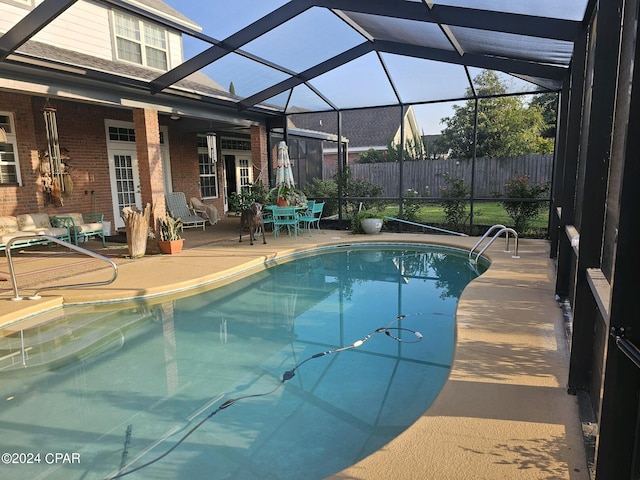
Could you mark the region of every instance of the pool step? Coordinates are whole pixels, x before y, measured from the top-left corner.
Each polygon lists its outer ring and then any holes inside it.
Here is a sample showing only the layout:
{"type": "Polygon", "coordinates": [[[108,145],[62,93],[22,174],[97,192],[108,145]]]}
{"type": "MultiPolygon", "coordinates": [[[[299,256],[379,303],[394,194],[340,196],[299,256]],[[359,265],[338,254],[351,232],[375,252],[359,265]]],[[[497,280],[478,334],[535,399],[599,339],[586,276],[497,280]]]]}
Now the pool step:
{"type": "Polygon", "coordinates": [[[22,330],[17,323],[10,329],[4,329],[0,338],[0,376],[19,369],[23,374],[25,369],[33,370],[33,373],[57,369],[74,361],[82,361],[101,352],[121,347],[124,342],[126,332],[149,319],[155,319],[153,313],[146,311],[124,317],[120,311],[97,311],[86,308],[69,312],[59,311],[53,316],[50,312],[48,321],[28,326],[22,330]]]}

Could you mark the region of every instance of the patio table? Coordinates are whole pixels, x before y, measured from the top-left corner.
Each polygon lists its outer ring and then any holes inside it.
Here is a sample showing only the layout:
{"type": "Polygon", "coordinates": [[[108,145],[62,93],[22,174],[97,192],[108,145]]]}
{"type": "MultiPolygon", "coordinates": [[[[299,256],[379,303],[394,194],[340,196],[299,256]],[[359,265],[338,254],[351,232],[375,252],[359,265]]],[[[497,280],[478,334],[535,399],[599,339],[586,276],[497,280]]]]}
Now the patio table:
{"type": "Polygon", "coordinates": [[[286,227],[289,236],[291,236],[291,228],[293,227],[294,236],[297,236],[299,232],[299,221],[298,217],[300,212],[307,208],[303,206],[288,206],[288,207],[273,205],[269,205],[264,208],[273,215],[273,236],[276,237],[279,235],[280,229],[286,227]]]}

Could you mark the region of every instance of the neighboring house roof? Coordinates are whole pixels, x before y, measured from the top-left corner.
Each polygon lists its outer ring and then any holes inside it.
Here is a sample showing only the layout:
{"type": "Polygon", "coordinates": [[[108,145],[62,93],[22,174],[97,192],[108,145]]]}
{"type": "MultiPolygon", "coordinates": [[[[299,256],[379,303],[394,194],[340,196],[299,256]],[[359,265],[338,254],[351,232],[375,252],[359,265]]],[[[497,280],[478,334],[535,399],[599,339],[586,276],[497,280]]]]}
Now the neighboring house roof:
{"type": "MultiPolygon", "coordinates": [[[[342,135],[348,139],[350,149],[378,147],[386,147],[389,141],[394,139],[400,128],[401,120],[399,107],[385,107],[345,111],[342,112],[342,122],[343,126],[342,135]]],[[[323,112],[291,115],[291,122],[297,127],[305,129],[337,134],[337,112],[323,112]]]]}
{"type": "Polygon", "coordinates": [[[187,25],[191,28],[201,31],[202,30],[201,26],[196,23],[191,19],[187,17],[167,4],[160,0],[124,0],[125,3],[140,7],[165,17],[170,20],[176,20],[187,25]]]}

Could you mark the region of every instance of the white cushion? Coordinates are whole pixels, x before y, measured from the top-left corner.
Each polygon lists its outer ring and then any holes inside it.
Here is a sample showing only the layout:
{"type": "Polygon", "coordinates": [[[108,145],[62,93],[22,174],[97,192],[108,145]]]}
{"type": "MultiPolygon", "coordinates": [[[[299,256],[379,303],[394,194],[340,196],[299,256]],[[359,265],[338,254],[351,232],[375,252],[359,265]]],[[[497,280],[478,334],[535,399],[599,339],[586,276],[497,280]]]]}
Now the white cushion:
{"type": "Polygon", "coordinates": [[[65,228],[58,228],[53,227],[49,228],[41,228],[37,229],[32,232],[41,235],[47,235],[57,237],[64,236],[68,235],[68,230],[65,228]]]}
{"type": "Polygon", "coordinates": [[[103,224],[98,222],[99,223],[89,223],[80,225],[76,225],[76,230],[78,233],[95,232],[99,232],[103,230],[103,224]]]}
{"type": "Polygon", "coordinates": [[[16,231],[18,232],[8,233],[0,235],[0,243],[4,245],[6,245],[11,239],[19,237],[21,237],[30,236],[34,234],[30,232],[24,232],[16,231]]]}

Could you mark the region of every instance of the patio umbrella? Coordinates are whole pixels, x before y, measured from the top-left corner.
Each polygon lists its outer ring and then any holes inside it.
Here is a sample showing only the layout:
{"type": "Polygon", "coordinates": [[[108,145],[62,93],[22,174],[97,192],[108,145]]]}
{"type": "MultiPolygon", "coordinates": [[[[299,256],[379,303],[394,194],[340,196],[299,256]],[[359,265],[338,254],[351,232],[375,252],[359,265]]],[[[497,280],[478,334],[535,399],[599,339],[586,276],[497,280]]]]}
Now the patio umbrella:
{"type": "Polygon", "coordinates": [[[281,141],[278,145],[277,152],[276,179],[275,183],[277,187],[281,187],[294,188],[295,186],[291,165],[288,153],[288,148],[285,142],[281,141]]]}

